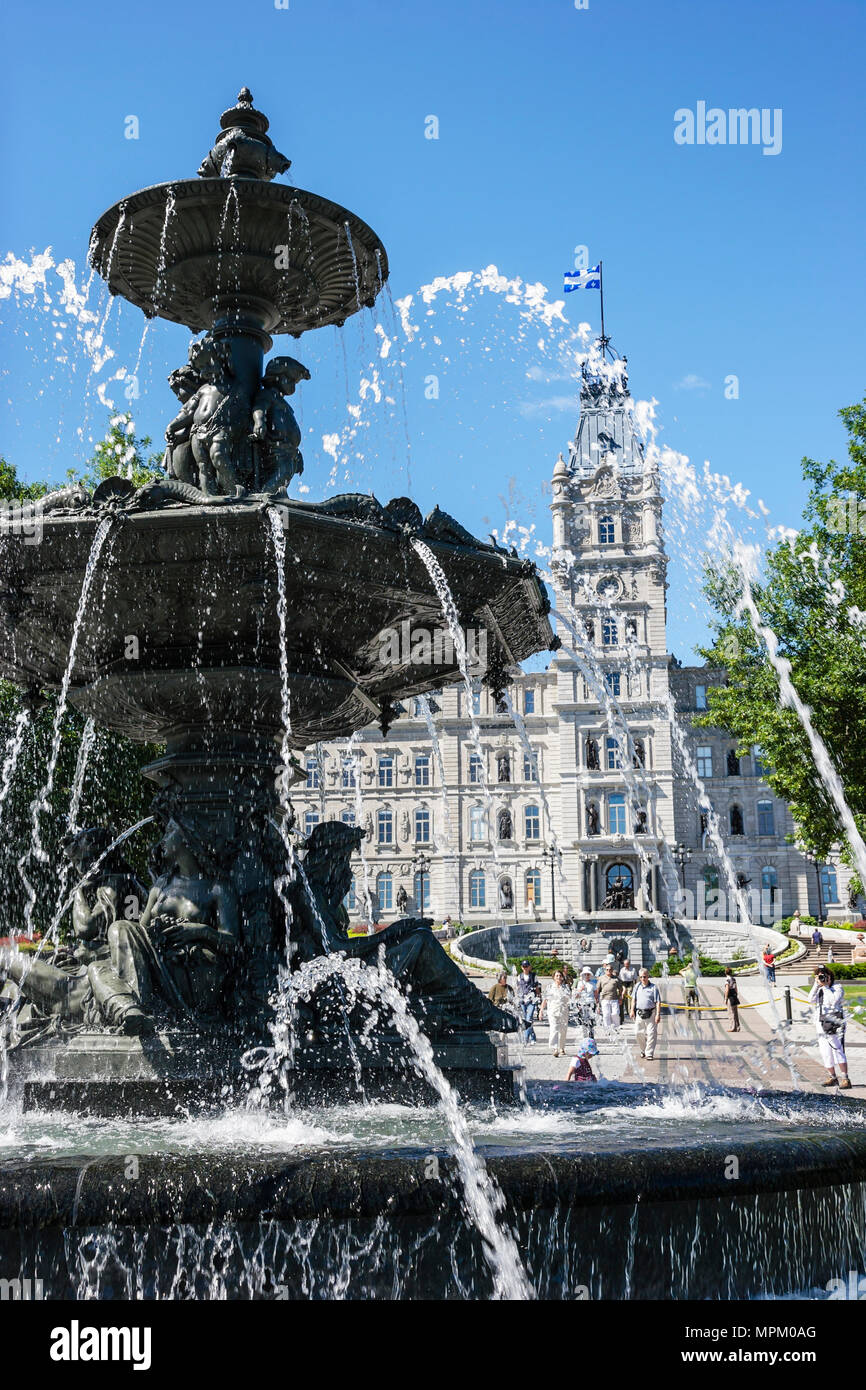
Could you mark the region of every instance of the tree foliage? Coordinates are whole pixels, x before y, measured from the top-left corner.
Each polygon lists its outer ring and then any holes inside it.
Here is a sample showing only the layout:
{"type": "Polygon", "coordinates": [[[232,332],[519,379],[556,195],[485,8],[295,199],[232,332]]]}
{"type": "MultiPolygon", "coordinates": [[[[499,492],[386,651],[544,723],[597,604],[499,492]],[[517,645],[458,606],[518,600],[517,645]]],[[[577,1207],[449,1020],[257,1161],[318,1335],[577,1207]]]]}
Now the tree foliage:
{"type": "MultiPolygon", "coordinates": [[[[752,595],[763,625],[777,633],[779,656],[790,662],[792,680],[832,758],[859,830],[866,831],[866,549],[866,402],[839,411],[849,435],[847,462],[820,463],[805,457],[801,463],[810,491],[802,529],[777,542],[766,554],[762,579],[752,585],[752,595]]],[[[761,747],[771,789],[790,804],[800,842],[824,859],[834,844],[841,844],[844,860],[852,861],[837,810],[819,775],[809,741],[795,711],[781,705],[779,680],[748,614],[742,611],[743,578],[735,567],[714,566],[707,571],[705,588],[716,614],[713,643],[701,653],[710,664],[727,668],[728,684],[709,691],[709,713],[694,723],[725,727],[735,735],[743,753],[753,744],[761,747]]]]}

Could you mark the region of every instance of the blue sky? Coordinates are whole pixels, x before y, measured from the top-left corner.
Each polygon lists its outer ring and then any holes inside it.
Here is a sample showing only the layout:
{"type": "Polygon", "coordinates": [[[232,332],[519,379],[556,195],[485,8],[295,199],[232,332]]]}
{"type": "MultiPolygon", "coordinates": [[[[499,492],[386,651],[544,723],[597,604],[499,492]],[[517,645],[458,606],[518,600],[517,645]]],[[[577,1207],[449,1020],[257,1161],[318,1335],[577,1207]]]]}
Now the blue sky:
{"type": "MultiPolygon", "coordinates": [[[[844,435],[835,412],[863,395],[863,55],[866,8],[859,0],[728,0],[723,4],[670,0],[592,0],[580,11],[572,1],[440,0],[436,5],[314,0],[230,5],[223,0],[156,0],[144,7],[13,3],[5,6],[4,201],[0,258],[53,248],[54,259],[74,258],[82,279],[89,229],[104,208],[140,186],[194,174],[239,86],[250,85],[278,146],[294,161],[289,180],[337,199],[373,225],[388,247],[395,300],[439,276],[494,264],[506,275],[544,283],[556,299],[577,244],[604,259],[607,331],[629,359],[634,395],[657,398],[663,441],[762,496],[775,523],[796,525],[804,498],[799,459],[842,454],[844,435]],[[679,146],[673,141],[674,112],[701,102],[720,107],[782,108],[782,150],[770,157],[754,146],[679,146]],[[139,118],[139,139],[124,139],[124,120],[139,118]],[[438,116],[439,139],[424,139],[427,116],[438,116]],[[725,399],[724,380],[739,379],[739,399],[725,399]]],[[[531,334],[515,344],[516,314],[500,303],[473,305],[465,317],[443,309],[406,356],[401,380],[393,355],[382,371],[395,405],[366,430],[363,453],[339,490],[374,488],[382,497],[411,489],[423,508],[438,502],[480,534],[512,514],[549,539],[542,484],[576,424],[572,385],[537,367],[531,334]],[[427,400],[423,384],[432,371],[441,379],[439,399],[427,400]]],[[[0,448],[28,476],[62,477],[106,420],[86,370],[44,367],[52,340],[44,310],[2,302],[4,390],[0,448]]],[[[325,494],[331,463],[321,437],[341,430],[375,342],[374,319],[394,324],[385,305],[365,322],[276,346],[307,360],[315,374],[299,395],[311,499],[325,494]]],[[[185,357],[185,331],[156,322],[144,343],[136,419],[157,438],[174,409],[163,377],[185,357]]],[[[700,631],[685,554],[674,553],[670,644],[683,658],[700,631]]],[[[120,363],[137,357],[142,318],[114,309],[107,336],[120,363]]],[[[566,317],[597,323],[598,296],[590,292],[566,297],[566,317]]]]}

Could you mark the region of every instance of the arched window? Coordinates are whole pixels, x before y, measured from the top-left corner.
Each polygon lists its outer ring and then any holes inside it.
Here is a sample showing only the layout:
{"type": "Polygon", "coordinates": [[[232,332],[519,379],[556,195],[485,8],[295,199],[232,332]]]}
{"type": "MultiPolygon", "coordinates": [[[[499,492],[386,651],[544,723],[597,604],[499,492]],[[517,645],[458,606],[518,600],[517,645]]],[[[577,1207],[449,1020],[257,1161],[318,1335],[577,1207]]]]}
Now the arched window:
{"type": "Polygon", "coordinates": [[[431,834],[431,823],[430,812],[427,807],[419,807],[415,812],[415,842],[419,844],[426,844],[430,842],[431,834]]]}
{"type": "Polygon", "coordinates": [[[414,898],[416,909],[420,911],[425,911],[429,909],[430,905],[430,876],[428,872],[418,871],[414,877],[414,898]]]}
{"type": "Polygon", "coordinates": [[[379,810],[377,818],[378,838],[378,844],[393,844],[393,816],[391,810],[387,808],[379,810]]]}
{"type": "Polygon", "coordinates": [[[393,880],[390,872],[384,871],[377,876],[376,883],[376,893],[380,912],[388,912],[392,910],[393,900],[393,880]]]}
{"type": "Polygon", "coordinates": [[[486,907],[486,878],[483,870],[477,869],[470,872],[469,877],[469,894],[470,908],[477,909],[486,907]]]}
{"type": "Polygon", "coordinates": [[[836,869],[834,865],[824,864],[820,871],[823,901],[825,905],[834,904],[839,902],[836,869]]]}
{"type": "Polygon", "coordinates": [[[729,817],[731,835],[740,836],[744,835],[744,822],[742,809],[739,805],[734,805],[730,808],[729,817]]]}
{"type": "Polygon", "coordinates": [[[541,902],[541,877],[540,870],[536,868],[531,868],[526,871],[525,880],[525,901],[526,905],[540,906],[541,902]]]}
{"type": "Polygon", "coordinates": [[[616,619],[612,617],[607,617],[602,620],[602,645],[608,648],[618,646],[618,627],[616,619]]]}
{"type": "Polygon", "coordinates": [[[487,839],[487,827],[485,810],[483,806],[474,806],[470,808],[470,841],[482,841],[487,839]]]}
{"type": "Polygon", "coordinates": [[[598,524],[599,544],[604,545],[613,544],[615,541],[615,524],[613,516],[609,514],[605,514],[600,516],[598,524]]]}
{"type": "Polygon", "coordinates": [[[540,815],[538,806],[534,804],[526,806],[524,815],[525,819],[525,837],[527,841],[540,839],[540,815]]]}

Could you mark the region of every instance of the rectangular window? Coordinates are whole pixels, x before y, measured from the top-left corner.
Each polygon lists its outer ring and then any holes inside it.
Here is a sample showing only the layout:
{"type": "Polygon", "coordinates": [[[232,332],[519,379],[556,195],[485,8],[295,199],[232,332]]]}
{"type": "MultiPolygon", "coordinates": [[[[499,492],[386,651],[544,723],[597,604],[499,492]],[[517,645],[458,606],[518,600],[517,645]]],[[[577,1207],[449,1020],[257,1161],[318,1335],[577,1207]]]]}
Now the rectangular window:
{"type": "Polygon", "coordinates": [[[474,842],[485,840],[487,836],[486,818],[484,808],[479,806],[470,808],[470,840],[474,842]]]}
{"type": "Polygon", "coordinates": [[[540,815],[538,806],[533,805],[526,807],[525,814],[525,825],[526,839],[534,841],[540,840],[540,815]]]}
{"type": "Polygon", "coordinates": [[[764,778],[769,770],[763,759],[762,751],[759,746],[755,745],[752,750],[754,775],[759,778],[764,778]]]}
{"type": "Polygon", "coordinates": [[[774,811],[773,803],[770,801],[759,801],[757,805],[758,827],[758,834],[764,836],[775,836],[774,811]]]}
{"type": "Polygon", "coordinates": [[[609,694],[615,697],[619,697],[621,693],[621,672],[607,672],[604,676],[605,686],[609,694]]]}
{"type": "Polygon", "coordinates": [[[538,781],[538,764],[537,755],[530,756],[524,754],[523,767],[523,776],[525,781],[538,781]]]}
{"type": "Polygon", "coordinates": [[[415,842],[419,844],[427,844],[430,840],[430,814],[429,809],[423,807],[416,810],[415,815],[415,842]]]}
{"type": "Polygon", "coordinates": [[[618,740],[612,736],[605,739],[606,762],[606,770],[621,770],[622,764],[620,746],[618,740]]]}
{"type": "Polygon", "coordinates": [[[415,760],[415,786],[430,786],[430,759],[428,755],[418,755],[415,760]]]}
{"type": "Polygon", "coordinates": [[[341,811],[341,822],[346,825],[353,826],[355,825],[355,811],[341,811]]]}
{"type": "Polygon", "coordinates": [[[472,704],[471,711],[474,716],[479,716],[481,713],[481,690],[479,686],[473,688],[472,695],[472,704]]]}
{"type": "Polygon", "coordinates": [[[380,810],[377,817],[378,835],[378,844],[383,845],[393,843],[393,820],[391,810],[380,810]]]}
{"type": "Polygon", "coordinates": [[[626,834],[626,810],[624,794],[614,794],[609,797],[609,829],[611,834],[626,834]]]}
{"type": "Polygon", "coordinates": [[[309,811],[305,813],[304,828],[305,836],[309,837],[313,829],[319,822],[319,816],[317,812],[313,811],[309,811]]]}
{"type": "Polygon", "coordinates": [[[306,787],[309,789],[318,789],[320,785],[320,772],[318,760],[314,758],[307,758],[306,763],[306,787]]]}
{"type": "Polygon", "coordinates": [[[524,688],[523,709],[524,714],[531,714],[535,713],[535,690],[532,688],[524,688]]]}
{"type": "Polygon", "coordinates": [[[615,540],[615,524],[612,515],[604,515],[600,517],[598,525],[599,539],[599,544],[603,545],[614,544],[615,540]]]}
{"type": "Polygon", "coordinates": [[[381,787],[389,787],[393,786],[393,758],[389,756],[380,758],[378,766],[378,785],[381,787]]]}
{"type": "Polygon", "coordinates": [[[713,776],[713,768],[712,747],[709,745],[699,745],[696,750],[696,763],[698,775],[703,779],[710,778],[713,776]]]}
{"type": "Polygon", "coordinates": [[[618,627],[616,619],[608,617],[602,620],[602,645],[605,647],[616,647],[618,644],[618,627]]]}
{"type": "Polygon", "coordinates": [[[470,907],[475,909],[484,908],[486,905],[486,881],[483,871],[474,871],[469,875],[470,898],[470,907]]]}
{"type": "Polygon", "coordinates": [[[471,753],[469,763],[469,779],[470,783],[479,784],[483,783],[482,766],[482,761],[480,756],[476,753],[471,753]]]}
{"type": "Polygon", "coordinates": [[[355,773],[355,762],[347,759],[342,763],[342,785],[343,789],[354,789],[356,784],[355,773]]]}
{"type": "Polygon", "coordinates": [[[699,710],[705,710],[708,708],[707,697],[707,687],[704,685],[697,685],[695,689],[695,708],[699,710]]]}

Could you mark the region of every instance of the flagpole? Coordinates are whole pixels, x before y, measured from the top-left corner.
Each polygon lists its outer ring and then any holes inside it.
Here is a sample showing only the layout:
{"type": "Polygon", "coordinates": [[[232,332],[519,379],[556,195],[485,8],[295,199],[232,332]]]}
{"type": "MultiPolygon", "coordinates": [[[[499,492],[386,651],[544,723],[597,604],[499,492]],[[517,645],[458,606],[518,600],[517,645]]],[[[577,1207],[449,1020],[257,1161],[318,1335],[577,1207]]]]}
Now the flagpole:
{"type": "Polygon", "coordinates": [[[599,260],[599,267],[600,308],[601,326],[601,342],[602,360],[604,361],[606,342],[604,324],[603,278],[603,261],[599,260]]]}

